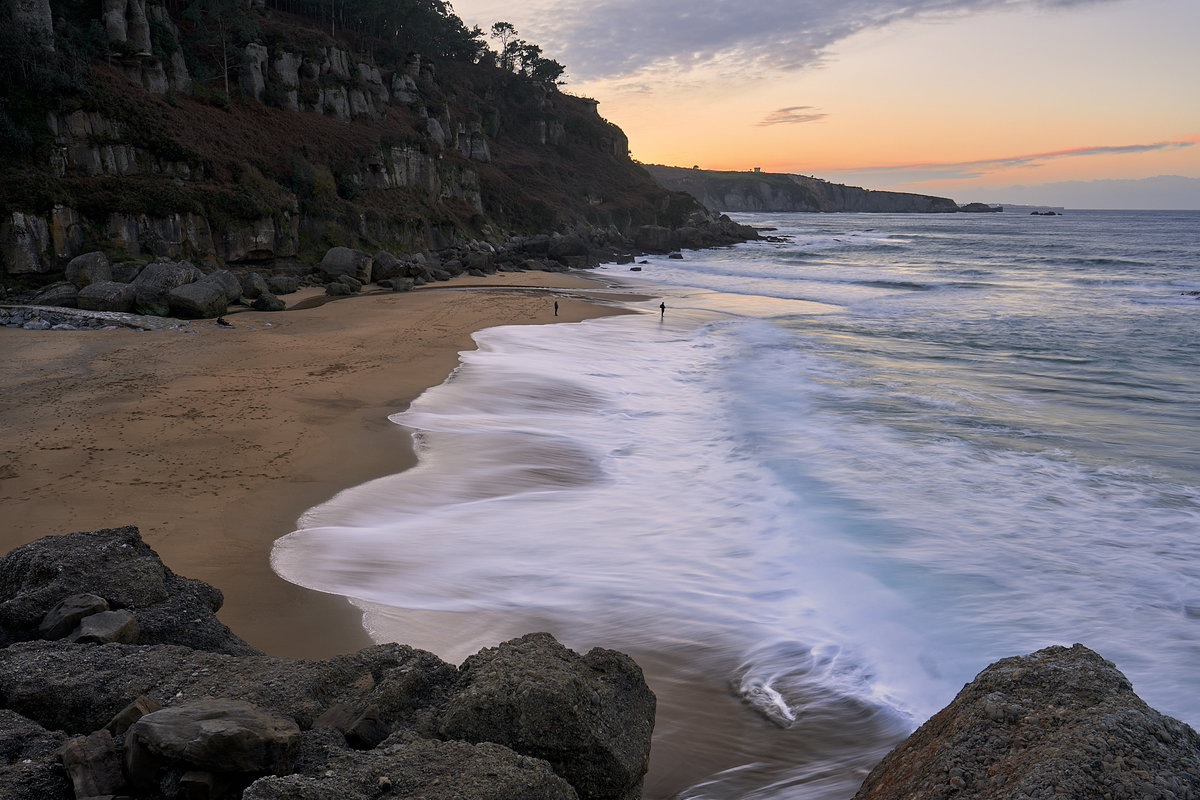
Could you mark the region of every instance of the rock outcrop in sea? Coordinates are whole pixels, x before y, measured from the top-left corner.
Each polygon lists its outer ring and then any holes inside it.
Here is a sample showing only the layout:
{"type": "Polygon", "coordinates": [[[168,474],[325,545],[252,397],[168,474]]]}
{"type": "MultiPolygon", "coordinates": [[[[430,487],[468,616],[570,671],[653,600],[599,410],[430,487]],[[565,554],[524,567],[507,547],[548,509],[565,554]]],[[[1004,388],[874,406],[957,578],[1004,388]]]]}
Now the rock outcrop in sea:
{"type": "Polygon", "coordinates": [[[457,669],[427,652],[396,644],[380,645],[322,661],[269,657],[244,642],[216,618],[222,593],[205,583],[175,575],[142,540],[136,527],[48,536],[13,550],[0,561],[0,767],[0,796],[13,800],[52,800],[112,796],[165,800],[362,800],[393,796],[436,798],[544,798],[548,800],[634,800],[646,771],[656,702],[635,662],[621,653],[598,648],[579,656],[547,634],[531,634],[480,652],[457,669]]]}

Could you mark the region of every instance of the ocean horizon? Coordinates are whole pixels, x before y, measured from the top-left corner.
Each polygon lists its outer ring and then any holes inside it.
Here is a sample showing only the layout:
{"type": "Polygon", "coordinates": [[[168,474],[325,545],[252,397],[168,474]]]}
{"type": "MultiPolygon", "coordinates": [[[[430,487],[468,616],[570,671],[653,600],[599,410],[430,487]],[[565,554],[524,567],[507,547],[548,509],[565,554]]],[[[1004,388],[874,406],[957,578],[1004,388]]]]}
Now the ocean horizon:
{"type": "Polygon", "coordinates": [[[610,647],[634,654],[661,700],[646,797],[846,798],[880,757],[992,661],[1055,644],[1083,643],[1117,664],[1148,704],[1191,725],[1200,720],[1200,434],[1200,212],[1067,211],[1065,215],[736,214],[736,221],[769,230],[772,240],[645,259],[639,274],[611,264],[594,272],[613,283],[608,300],[639,313],[558,325],[500,327],[479,332],[452,376],[391,418],[412,432],[420,463],[413,469],[351,489],[309,511],[275,547],[272,566],[289,581],[352,599],[373,639],[422,646],[455,663],[481,647],[533,630],[547,630],[575,649],[610,647]],[[700,764],[681,771],[672,762],[686,755],[700,764]]]}

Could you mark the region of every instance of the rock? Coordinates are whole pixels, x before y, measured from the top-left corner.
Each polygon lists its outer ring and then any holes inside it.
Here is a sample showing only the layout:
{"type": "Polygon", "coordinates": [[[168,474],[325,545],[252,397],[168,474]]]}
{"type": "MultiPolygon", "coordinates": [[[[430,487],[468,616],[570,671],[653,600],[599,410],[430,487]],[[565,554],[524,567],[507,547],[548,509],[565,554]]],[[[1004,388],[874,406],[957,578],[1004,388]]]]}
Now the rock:
{"type": "Polygon", "coordinates": [[[406,264],[387,251],[380,251],[375,254],[372,269],[372,279],[377,282],[405,275],[406,264]]]}
{"type": "Polygon", "coordinates": [[[635,237],[635,243],[636,247],[646,252],[655,253],[667,253],[674,249],[674,240],[671,231],[667,228],[660,226],[645,225],[638,228],[635,237]]]}
{"type": "Polygon", "coordinates": [[[391,732],[387,724],[380,719],[379,710],[372,706],[359,711],[345,704],[335,704],[323,714],[313,723],[313,727],[330,726],[341,732],[351,746],[357,749],[373,749],[386,739],[391,732]]]}
{"type": "Polygon", "coordinates": [[[150,263],[139,273],[133,283],[135,290],[135,311],[140,314],[166,316],[170,314],[170,303],[169,296],[172,290],[198,281],[204,275],[190,262],[160,262],[150,263]]]}
{"type": "Polygon", "coordinates": [[[981,800],[1053,797],[1090,798],[1159,798],[1200,796],[1200,737],[1192,728],[1149,707],[1132,690],[1131,684],[1112,663],[1078,643],[1070,648],[1055,646],[1024,656],[1003,659],[986,668],[943,709],[892,751],[870,773],[855,796],[856,800],[927,800],[957,796],[981,800]]]}
{"type": "Polygon", "coordinates": [[[145,268],[146,264],[136,261],[129,261],[127,262],[119,262],[112,265],[113,280],[120,283],[133,283],[136,279],[145,268]]]}
{"type": "Polygon", "coordinates": [[[78,290],[73,284],[66,282],[59,282],[50,285],[37,293],[32,301],[32,305],[37,305],[72,308],[77,307],[78,290]]]}
{"type": "Polygon", "coordinates": [[[120,283],[113,281],[98,281],[89,284],[80,290],[77,299],[77,307],[86,310],[129,313],[134,307],[135,295],[135,287],[127,283],[120,283]]]}
{"type": "Polygon", "coordinates": [[[77,594],[63,599],[45,616],[39,626],[38,631],[42,638],[53,640],[64,638],[73,631],[84,617],[110,610],[108,604],[103,598],[90,594],[77,594]]]}
{"type": "Polygon", "coordinates": [[[146,644],[181,644],[198,649],[234,653],[253,653],[257,652],[225,627],[214,615],[224,601],[220,592],[205,583],[173,574],[141,539],[138,528],[128,527],[45,537],[12,550],[0,562],[0,643],[36,638],[42,621],[63,599],[80,594],[93,594],[106,600],[110,606],[129,610],[136,617],[140,630],[136,642],[146,644]]]}
{"type": "Polygon", "coordinates": [[[118,610],[114,611],[105,611],[84,617],[80,622],[78,628],[67,637],[68,642],[84,644],[102,644],[112,642],[130,643],[135,641],[140,631],[136,618],[133,613],[127,610],[118,610]]]}
{"type": "Polygon", "coordinates": [[[507,746],[518,753],[544,759],[584,798],[630,800],[639,796],[649,757],[655,700],[637,665],[626,655],[597,647],[583,657],[561,645],[547,633],[527,635],[471,656],[461,665],[459,690],[447,703],[440,730],[443,737],[474,742],[490,741],[507,746]]]}
{"type": "Polygon", "coordinates": [[[126,736],[126,767],[132,784],[148,789],[156,789],[165,774],[175,771],[182,775],[191,771],[206,771],[243,780],[246,785],[258,775],[290,772],[292,758],[300,743],[300,729],[292,719],[244,702],[221,700],[204,700],[170,707],[145,715],[131,726],[126,736]]]}
{"type": "Polygon", "coordinates": [[[112,736],[108,731],[103,729],[84,737],[77,737],[68,741],[59,751],[60,758],[70,777],[77,798],[88,798],[115,795],[125,787],[125,779],[119,754],[112,736]]]}
{"type": "Polygon", "coordinates": [[[143,695],[139,697],[119,712],[102,729],[109,732],[113,737],[123,739],[129,728],[138,720],[148,714],[163,709],[163,704],[153,697],[143,695]]]}
{"type": "Polygon", "coordinates": [[[254,310],[272,312],[283,311],[286,307],[286,302],[269,292],[265,292],[253,300],[251,306],[254,310]]]}
{"type": "Polygon", "coordinates": [[[362,284],[371,283],[373,259],[367,253],[340,246],[329,249],[316,268],[327,281],[335,280],[339,277],[345,275],[356,278],[362,284]]]}
{"type": "Polygon", "coordinates": [[[220,282],[207,278],[171,289],[167,296],[169,312],[173,316],[184,319],[201,319],[214,318],[225,313],[228,308],[227,292],[220,282]]]}
{"type": "Polygon", "coordinates": [[[290,275],[273,275],[268,278],[267,283],[270,292],[276,295],[288,294],[293,293],[299,289],[300,281],[298,277],[290,275]]]}
{"type": "Polygon", "coordinates": [[[243,276],[241,281],[242,289],[242,295],[246,298],[252,300],[257,298],[261,295],[270,291],[266,281],[258,272],[252,272],[243,276]]]}
{"type": "Polygon", "coordinates": [[[58,750],[68,738],[63,733],[50,731],[35,722],[12,711],[0,709],[0,796],[8,800],[75,800],[72,786],[59,760],[58,750]]]}
{"type": "Polygon", "coordinates": [[[336,278],[334,282],[342,284],[350,288],[351,292],[357,292],[361,290],[365,284],[354,277],[350,275],[341,275],[336,278]]]}
{"type": "Polygon", "coordinates": [[[238,301],[242,295],[241,281],[231,272],[225,269],[221,269],[213,272],[206,276],[203,281],[211,282],[221,287],[224,291],[227,303],[234,303],[238,301]]]}
{"type": "Polygon", "coordinates": [[[543,761],[518,755],[500,745],[423,740],[409,733],[396,734],[375,750],[364,752],[345,750],[319,730],[305,734],[298,762],[310,765],[289,776],[260,778],[246,789],[242,800],[376,800],[382,797],[419,798],[423,800],[505,800],[576,800],[576,792],[543,761]]]}
{"type": "Polygon", "coordinates": [[[399,645],[379,645],[354,653],[319,661],[198,651],[178,646],[112,644],[96,647],[70,646],[59,642],[31,641],[0,648],[0,699],[3,705],[47,727],[74,733],[86,733],[109,725],[128,708],[131,698],[148,697],[166,705],[208,698],[241,701],[285,715],[306,729],[334,703],[363,709],[374,707],[383,723],[431,735],[437,729],[437,714],[457,679],[456,669],[431,654],[399,645]]]}
{"type": "Polygon", "coordinates": [[[333,282],[326,285],[325,292],[327,296],[347,296],[353,294],[354,290],[347,284],[339,282],[333,282]]]}
{"type": "Polygon", "coordinates": [[[77,256],[69,261],[65,268],[65,279],[81,289],[93,283],[112,281],[112,268],[106,255],[102,252],[97,251],[77,256]]]}

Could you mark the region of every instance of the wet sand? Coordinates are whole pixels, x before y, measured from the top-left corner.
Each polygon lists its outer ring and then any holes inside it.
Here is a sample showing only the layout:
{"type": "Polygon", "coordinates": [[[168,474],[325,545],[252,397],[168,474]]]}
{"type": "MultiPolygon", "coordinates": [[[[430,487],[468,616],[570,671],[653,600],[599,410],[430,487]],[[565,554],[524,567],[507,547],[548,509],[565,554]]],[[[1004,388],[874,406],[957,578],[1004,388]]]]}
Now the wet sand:
{"type": "Polygon", "coordinates": [[[458,352],[473,347],[472,332],[499,325],[570,322],[620,311],[585,299],[601,284],[578,275],[533,272],[462,278],[402,294],[382,293],[324,302],[313,290],[287,298],[293,309],[280,313],[246,312],[226,315],[235,328],[223,330],[210,321],[192,323],[190,332],[120,330],[89,332],[0,330],[0,553],[45,535],[133,524],[173,571],[217,586],[226,596],[220,618],[249,643],[273,655],[320,658],[368,646],[359,611],[343,598],[310,591],[284,581],[270,570],[268,556],[273,540],[291,531],[301,513],[348,487],[407,468],[414,462],[409,434],[387,420],[427,388],[441,383],[458,363],[458,352]]]}

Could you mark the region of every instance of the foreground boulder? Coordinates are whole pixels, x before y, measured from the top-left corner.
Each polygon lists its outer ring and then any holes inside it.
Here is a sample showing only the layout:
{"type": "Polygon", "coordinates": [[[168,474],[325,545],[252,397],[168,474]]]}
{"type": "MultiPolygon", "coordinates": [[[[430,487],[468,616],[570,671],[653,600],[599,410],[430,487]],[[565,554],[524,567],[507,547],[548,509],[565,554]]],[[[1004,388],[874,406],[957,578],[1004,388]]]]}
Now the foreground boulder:
{"type": "Polygon", "coordinates": [[[640,797],[642,777],[646,773],[656,699],[645,683],[640,668],[624,653],[596,648],[582,657],[561,645],[551,635],[540,632],[484,650],[466,660],[461,668],[461,688],[447,705],[440,730],[445,738],[497,742],[524,754],[544,759],[576,788],[581,798],[619,800],[640,797]]]}
{"type": "Polygon", "coordinates": [[[597,649],[581,657],[545,634],[534,634],[479,653],[460,670],[423,651],[392,643],[318,661],[265,656],[247,645],[214,620],[221,594],[205,584],[174,575],[131,527],[47,537],[17,548],[0,560],[0,753],[10,760],[0,763],[0,798],[68,800],[73,797],[127,796],[139,800],[271,800],[352,800],[393,796],[478,800],[518,797],[539,800],[636,797],[648,758],[655,702],[636,665],[623,654],[597,649]]]}
{"type": "Polygon", "coordinates": [[[577,793],[543,761],[523,756],[497,744],[431,741],[406,733],[398,733],[367,754],[349,751],[325,729],[308,734],[299,759],[307,764],[295,774],[262,778],[251,785],[242,796],[245,800],[374,800],[381,797],[418,797],[424,800],[510,800],[576,800],[577,793]]]}
{"type": "Polygon", "coordinates": [[[986,668],[948,705],[892,751],[868,776],[854,800],[929,800],[954,797],[981,800],[1031,798],[1200,798],[1200,738],[1192,728],[1151,708],[1134,693],[1130,683],[1112,663],[1078,643],[1072,647],[1050,647],[1029,655],[1004,659],[986,668]]]}
{"type": "MultiPolygon", "coordinates": [[[[45,537],[12,550],[0,560],[0,645],[39,638],[65,638],[91,614],[121,610],[136,621],[136,634],[131,638],[126,624],[118,639],[140,644],[176,644],[199,650],[246,654],[258,652],[217,620],[216,613],[223,603],[222,593],[205,583],[175,575],[142,540],[135,526],[45,537]],[[71,598],[89,608],[89,612],[68,618],[72,629],[63,632],[62,603],[71,598]],[[83,595],[92,596],[91,601],[77,598],[83,595]]],[[[119,621],[124,615],[103,620],[108,623],[119,621]]]]}

